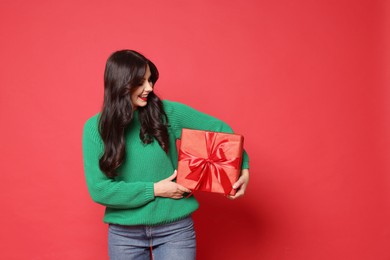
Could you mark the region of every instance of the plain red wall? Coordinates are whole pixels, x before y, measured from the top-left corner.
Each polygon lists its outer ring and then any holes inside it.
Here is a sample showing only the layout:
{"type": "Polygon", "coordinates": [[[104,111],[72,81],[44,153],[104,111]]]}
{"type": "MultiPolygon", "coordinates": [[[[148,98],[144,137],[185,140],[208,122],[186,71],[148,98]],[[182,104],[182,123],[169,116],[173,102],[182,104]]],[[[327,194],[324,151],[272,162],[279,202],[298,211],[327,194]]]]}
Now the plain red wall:
{"type": "Polygon", "coordinates": [[[388,260],[390,239],[389,149],[390,115],[389,77],[390,13],[386,1],[361,0],[313,1],[309,0],[187,1],[178,0],[138,1],[31,1],[9,0],[0,2],[1,61],[0,66],[0,100],[1,204],[0,259],[107,259],[106,225],[102,223],[103,207],[92,202],[86,189],[81,154],[81,132],[85,120],[101,108],[103,89],[102,80],[105,61],[111,52],[124,48],[139,50],[152,59],[162,74],[155,91],[163,98],[182,102],[222,119],[247,138],[245,146],[251,158],[251,182],[245,197],[234,202],[213,194],[199,194],[201,208],[195,214],[198,243],[198,259],[331,260],[388,260]]]}

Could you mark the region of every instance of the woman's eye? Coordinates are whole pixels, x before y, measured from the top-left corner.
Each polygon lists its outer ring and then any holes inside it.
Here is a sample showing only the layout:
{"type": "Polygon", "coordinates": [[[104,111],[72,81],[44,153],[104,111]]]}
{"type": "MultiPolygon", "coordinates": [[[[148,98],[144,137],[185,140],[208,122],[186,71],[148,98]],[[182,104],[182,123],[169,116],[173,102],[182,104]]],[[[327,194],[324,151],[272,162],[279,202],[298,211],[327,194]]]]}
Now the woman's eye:
{"type": "Polygon", "coordinates": [[[144,85],[146,81],[146,79],[144,79],[140,82],[140,86],[144,85]]]}

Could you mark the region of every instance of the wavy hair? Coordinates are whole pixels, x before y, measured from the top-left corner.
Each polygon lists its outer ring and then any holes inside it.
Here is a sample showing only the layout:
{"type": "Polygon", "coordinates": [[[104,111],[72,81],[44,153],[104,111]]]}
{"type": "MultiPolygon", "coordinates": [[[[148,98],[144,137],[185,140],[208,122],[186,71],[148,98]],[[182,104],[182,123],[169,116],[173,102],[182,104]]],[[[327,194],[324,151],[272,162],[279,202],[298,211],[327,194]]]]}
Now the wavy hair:
{"type": "MultiPolygon", "coordinates": [[[[113,178],[118,175],[116,171],[124,161],[126,151],[125,130],[129,125],[133,119],[133,107],[131,99],[131,93],[143,83],[145,75],[148,65],[151,72],[151,80],[154,86],[159,76],[157,68],[152,62],[136,51],[130,50],[122,50],[112,53],[106,63],[104,75],[104,100],[99,123],[99,132],[102,138],[104,145],[104,153],[99,161],[99,166],[106,176],[113,178]]],[[[144,107],[136,107],[139,111],[139,118],[141,126],[140,137],[143,143],[148,144],[152,142],[155,138],[164,151],[168,153],[169,146],[168,125],[168,119],[163,107],[162,101],[151,91],[148,96],[148,104],[144,107]]]]}

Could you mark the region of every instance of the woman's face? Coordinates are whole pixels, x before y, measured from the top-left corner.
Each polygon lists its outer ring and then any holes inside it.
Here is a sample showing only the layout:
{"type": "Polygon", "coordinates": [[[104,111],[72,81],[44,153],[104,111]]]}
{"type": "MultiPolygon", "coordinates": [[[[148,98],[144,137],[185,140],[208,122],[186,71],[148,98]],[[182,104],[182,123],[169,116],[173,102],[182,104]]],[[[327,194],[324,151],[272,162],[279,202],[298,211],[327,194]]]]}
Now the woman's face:
{"type": "Polygon", "coordinates": [[[144,76],[144,80],[141,86],[136,87],[131,95],[131,100],[133,105],[133,109],[135,109],[138,107],[143,107],[147,105],[147,100],[149,93],[153,91],[153,84],[150,79],[151,75],[150,69],[148,65],[144,76]]]}

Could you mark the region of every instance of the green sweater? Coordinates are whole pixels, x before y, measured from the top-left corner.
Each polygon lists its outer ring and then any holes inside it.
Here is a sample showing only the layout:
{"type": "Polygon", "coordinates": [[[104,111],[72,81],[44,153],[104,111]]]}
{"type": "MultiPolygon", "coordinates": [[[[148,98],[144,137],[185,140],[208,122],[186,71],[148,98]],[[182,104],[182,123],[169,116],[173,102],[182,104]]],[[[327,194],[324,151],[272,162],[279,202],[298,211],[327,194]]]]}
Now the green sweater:
{"type": "MultiPolygon", "coordinates": [[[[137,110],[135,110],[133,120],[125,131],[126,147],[126,154],[124,162],[117,170],[119,176],[114,179],[109,178],[99,169],[99,160],[104,150],[104,145],[98,130],[99,113],[88,119],[84,126],[82,143],[85,175],[88,189],[93,201],[106,206],[104,222],[125,225],[154,225],[172,222],[188,216],[198,208],[198,203],[194,197],[179,199],[174,199],[154,196],[154,183],[170,176],[177,167],[178,153],[176,147],[176,140],[180,138],[182,128],[205,130],[232,133],[232,129],[225,123],[220,120],[180,103],[164,100],[163,105],[169,121],[170,127],[168,127],[170,146],[168,154],[161,148],[157,141],[147,145],[143,144],[139,137],[140,127],[137,110]]],[[[242,168],[248,168],[248,157],[245,151],[243,153],[242,168]]]]}

